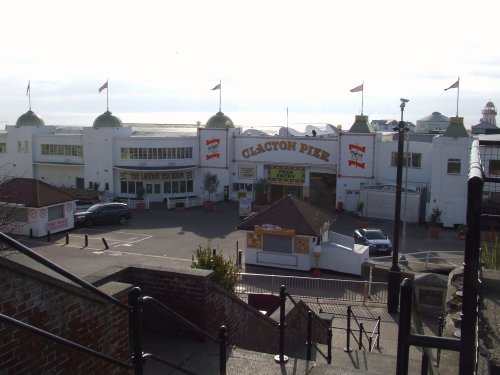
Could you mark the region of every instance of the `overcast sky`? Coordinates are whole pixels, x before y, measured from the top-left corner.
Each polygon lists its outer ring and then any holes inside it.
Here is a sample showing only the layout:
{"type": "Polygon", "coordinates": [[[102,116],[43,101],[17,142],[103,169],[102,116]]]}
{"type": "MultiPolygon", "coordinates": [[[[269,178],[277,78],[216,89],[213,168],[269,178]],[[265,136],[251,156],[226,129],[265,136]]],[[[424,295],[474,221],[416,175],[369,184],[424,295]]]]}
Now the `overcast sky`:
{"type": "Polygon", "coordinates": [[[390,0],[344,1],[279,1],[275,0],[229,1],[127,1],[89,0],[83,1],[18,0],[1,2],[2,25],[0,69],[0,126],[14,124],[18,116],[28,110],[27,85],[30,80],[32,109],[44,119],[46,124],[90,126],[97,115],[106,110],[106,92],[98,93],[98,88],[109,78],[109,109],[125,122],[204,123],[219,108],[219,92],[210,90],[222,80],[222,109],[236,124],[249,126],[286,125],[288,107],[290,124],[307,123],[329,123],[349,127],[361,110],[361,93],[351,93],[350,89],[364,82],[364,113],[371,119],[400,118],[399,98],[410,98],[405,111],[405,119],[413,122],[435,111],[449,117],[456,114],[457,89],[443,91],[460,77],[459,115],[464,117],[467,128],[479,122],[484,105],[490,100],[500,106],[500,49],[498,45],[498,5],[493,1],[394,1],[390,0]]]}

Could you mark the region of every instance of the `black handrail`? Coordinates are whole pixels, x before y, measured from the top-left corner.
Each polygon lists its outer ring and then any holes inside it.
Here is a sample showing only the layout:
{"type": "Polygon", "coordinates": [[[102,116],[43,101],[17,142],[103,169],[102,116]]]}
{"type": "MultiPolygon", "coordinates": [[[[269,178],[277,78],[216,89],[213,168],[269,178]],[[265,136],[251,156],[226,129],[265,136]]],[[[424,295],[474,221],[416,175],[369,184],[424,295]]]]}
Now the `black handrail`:
{"type": "Polygon", "coordinates": [[[39,263],[65,277],[73,282],[97,295],[107,301],[125,310],[129,310],[129,306],[100,290],[93,285],[85,281],[46,258],[38,254],[29,248],[2,232],[0,232],[0,241],[3,242],[39,263]]]}
{"type": "MultiPolygon", "coordinates": [[[[318,353],[326,360],[328,364],[331,364],[332,354],[331,355],[332,347],[331,343],[332,335],[331,327],[329,327],[310,311],[309,310],[307,316],[299,307],[298,311],[308,322],[308,332],[306,342],[306,355],[309,361],[310,360],[311,354],[311,346],[314,346],[318,353]],[[317,345],[311,340],[312,322],[312,317],[315,317],[318,322],[327,330],[327,354],[325,355],[317,345]]],[[[279,349],[280,353],[276,357],[277,362],[286,361],[288,360],[284,354],[284,333],[286,325],[285,320],[285,302],[288,297],[295,307],[299,306],[292,296],[286,291],[286,288],[283,284],[280,289],[280,338],[279,349]]],[[[298,338],[302,337],[290,327],[290,331],[298,338]]]]}
{"type": "MultiPolygon", "coordinates": [[[[319,317],[318,317],[309,310],[307,315],[300,309],[298,309],[299,313],[308,320],[308,331],[312,329],[312,318],[309,325],[309,313],[311,313],[311,316],[315,318],[317,322],[319,322],[323,327],[323,328],[327,330],[327,342],[329,348],[326,355],[322,352],[320,348],[309,338],[311,345],[314,346],[317,351],[322,357],[326,359],[328,364],[332,363],[331,362],[331,342],[329,343],[328,341],[331,336],[328,332],[331,328],[321,321],[319,317]]],[[[297,308],[297,303],[290,294],[286,291],[286,295],[297,308]]],[[[296,337],[300,338],[297,333],[296,337]]],[[[291,329],[292,333],[294,331],[291,329]]],[[[307,346],[307,341],[306,344],[307,346]]]]}
{"type": "Polygon", "coordinates": [[[47,339],[72,348],[81,351],[85,353],[96,357],[102,360],[113,364],[126,369],[133,369],[132,365],[120,361],[96,351],[71,341],[48,332],[0,313],[0,320],[6,323],[14,326],[31,332],[47,339]]]}

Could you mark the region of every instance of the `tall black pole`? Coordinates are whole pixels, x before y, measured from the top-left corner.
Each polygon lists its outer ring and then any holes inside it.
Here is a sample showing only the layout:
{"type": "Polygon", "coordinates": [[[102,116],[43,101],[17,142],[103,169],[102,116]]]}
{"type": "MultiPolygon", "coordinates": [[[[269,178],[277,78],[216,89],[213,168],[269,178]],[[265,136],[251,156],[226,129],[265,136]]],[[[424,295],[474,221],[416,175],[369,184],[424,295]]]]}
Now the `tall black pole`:
{"type": "Polygon", "coordinates": [[[396,187],[395,208],[394,221],[393,242],[392,264],[388,274],[388,290],[387,305],[389,313],[398,313],[400,280],[401,272],[398,264],[399,252],[400,222],[401,224],[401,192],[403,165],[404,141],[405,127],[405,123],[403,120],[403,113],[407,99],[401,99],[401,120],[398,125],[398,151],[397,164],[396,187]]]}

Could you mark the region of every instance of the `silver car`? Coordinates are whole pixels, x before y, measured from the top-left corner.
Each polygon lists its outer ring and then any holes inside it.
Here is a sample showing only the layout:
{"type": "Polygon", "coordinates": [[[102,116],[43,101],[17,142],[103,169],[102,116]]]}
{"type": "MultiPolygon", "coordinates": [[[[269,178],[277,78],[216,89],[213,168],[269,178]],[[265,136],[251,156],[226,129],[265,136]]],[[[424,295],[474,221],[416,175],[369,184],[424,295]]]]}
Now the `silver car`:
{"type": "Polygon", "coordinates": [[[375,228],[362,228],[354,230],[353,237],[356,244],[359,244],[369,246],[369,254],[391,255],[392,251],[392,244],[388,236],[384,234],[382,230],[375,228]]]}

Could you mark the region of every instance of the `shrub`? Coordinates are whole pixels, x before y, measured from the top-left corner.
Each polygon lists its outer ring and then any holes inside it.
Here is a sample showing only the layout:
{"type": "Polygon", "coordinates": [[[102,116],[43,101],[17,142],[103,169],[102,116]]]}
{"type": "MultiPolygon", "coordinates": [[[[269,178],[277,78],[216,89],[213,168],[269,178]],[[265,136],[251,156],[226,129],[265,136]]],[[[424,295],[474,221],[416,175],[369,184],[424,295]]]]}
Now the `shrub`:
{"type": "Polygon", "coordinates": [[[225,259],[224,258],[221,252],[215,253],[215,256],[210,247],[203,248],[200,246],[196,251],[196,255],[192,257],[192,268],[211,270],[214,272],[212,278],[214,282],[234,295],[236,286],[238,274],[238,268],[233,258],[225,259]]]}

